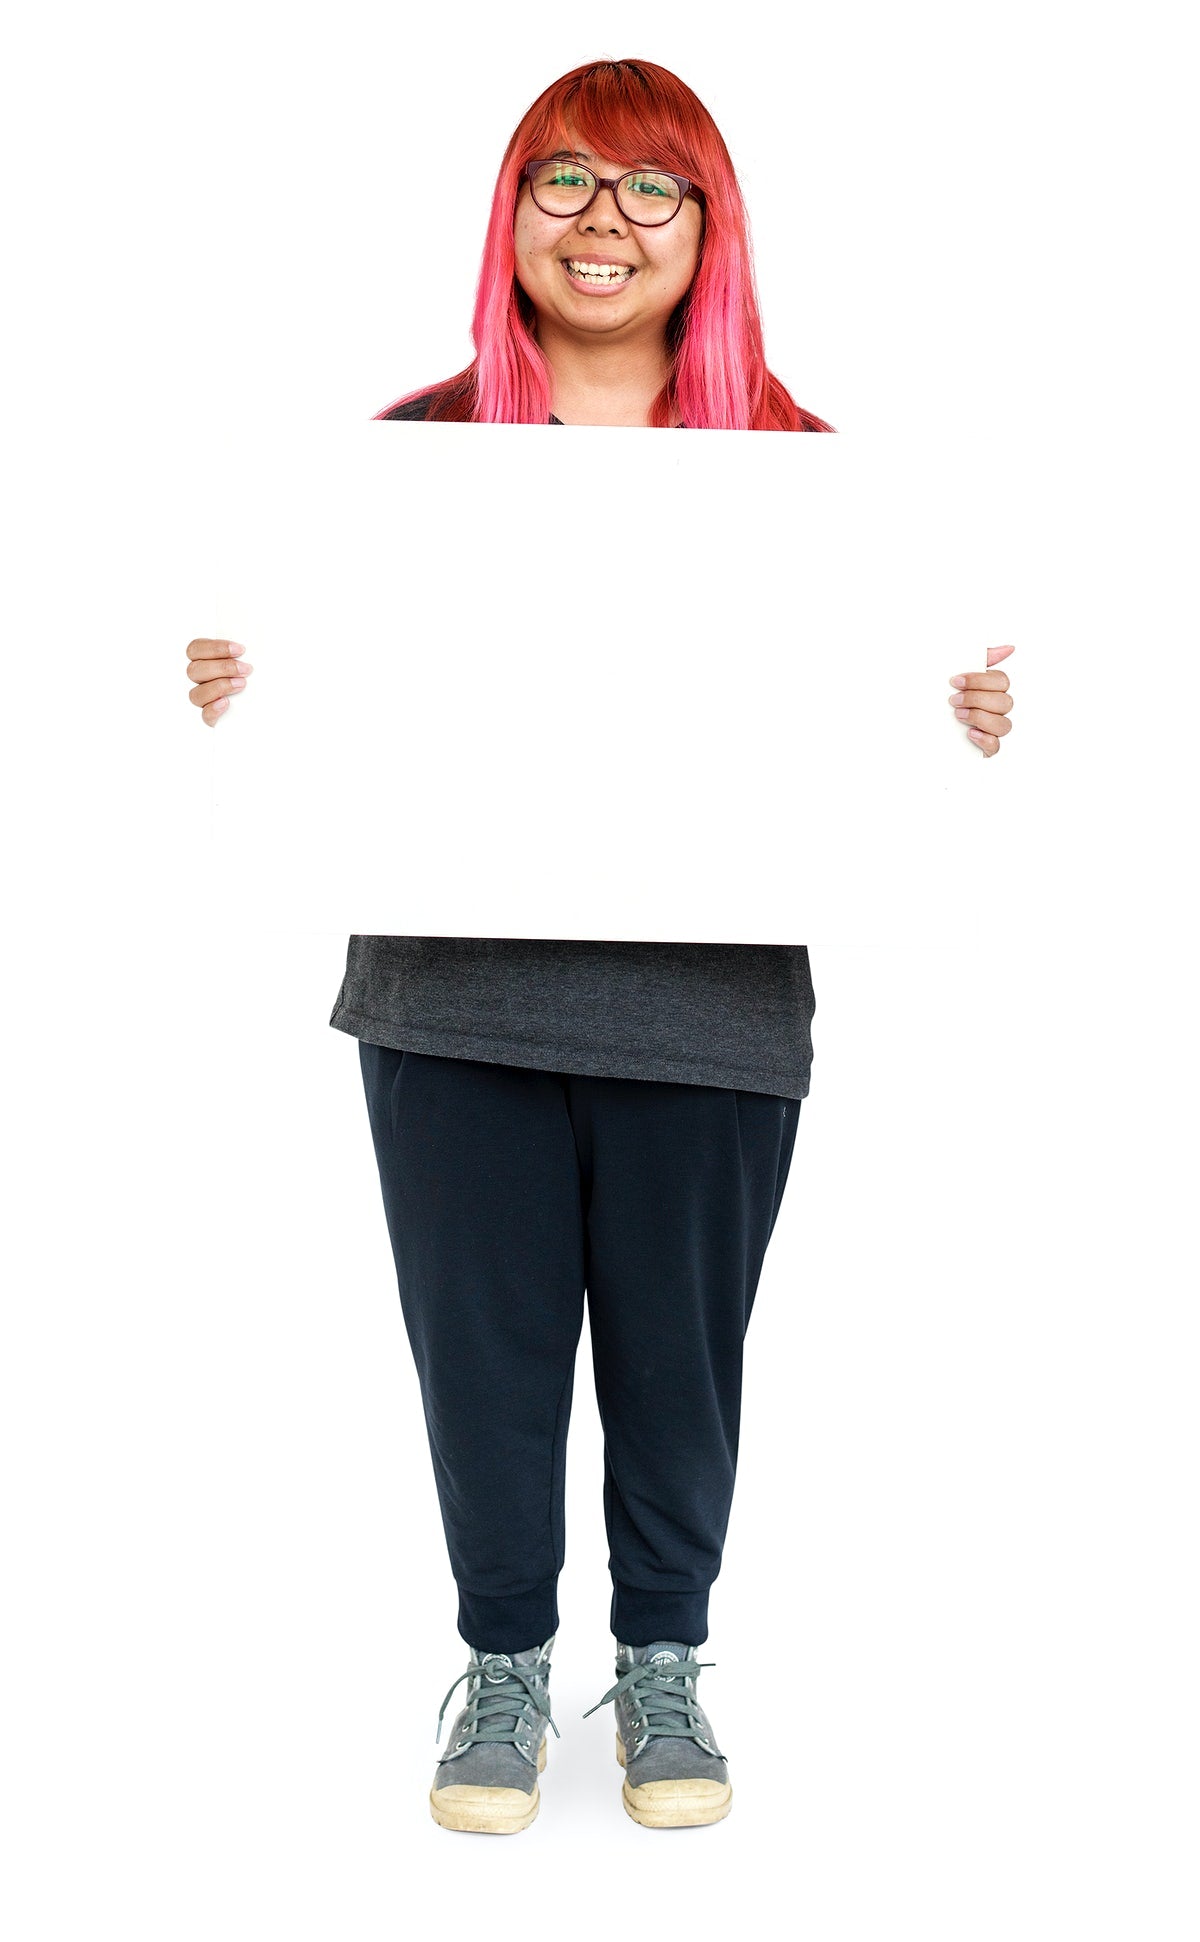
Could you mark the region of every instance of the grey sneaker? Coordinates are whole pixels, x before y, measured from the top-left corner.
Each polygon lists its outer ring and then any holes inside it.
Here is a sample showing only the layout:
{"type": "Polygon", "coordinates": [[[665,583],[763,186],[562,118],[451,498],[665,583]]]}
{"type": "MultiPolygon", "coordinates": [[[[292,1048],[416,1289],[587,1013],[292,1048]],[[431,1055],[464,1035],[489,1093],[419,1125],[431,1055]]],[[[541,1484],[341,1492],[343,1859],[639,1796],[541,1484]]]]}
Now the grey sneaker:
{"type": "Polygon", "coordinates": [[[694,1647],[679,1642],[661,1641],[637,1648],[617,1643],[617,1682],[589,1713],[613,1700],[617,1725],[617,1759],[625,1769],[622,1797],[626,1811],[639,1824],[649,1827],[675,1827],[707,1824],[724,1818],[731,1810],[732,1792],[725,1757],[721,1754],[707,1718],[695,1695],[700,1664],[694,1647]]]}
{"type": "Polygon", "coordinates": [[[548,1690],[552,1637],[541,1646],[513,1655],[485,1653],[471,1646],[468,1669],[449,1689],[439,1714],[438,1739],[447,1705],[462,1679],[468,1680],[467,1701],[453,1723],[446,1752],[438,1763],[430,1795],[431,1813],[440,1826],[462,1831],[511,1834],[528,1826],[536,1817],[541,1803],[537,1777],[546,1761],[545,1729],[548,1722],[559,1733],[551,1717],[548,1690]]]}

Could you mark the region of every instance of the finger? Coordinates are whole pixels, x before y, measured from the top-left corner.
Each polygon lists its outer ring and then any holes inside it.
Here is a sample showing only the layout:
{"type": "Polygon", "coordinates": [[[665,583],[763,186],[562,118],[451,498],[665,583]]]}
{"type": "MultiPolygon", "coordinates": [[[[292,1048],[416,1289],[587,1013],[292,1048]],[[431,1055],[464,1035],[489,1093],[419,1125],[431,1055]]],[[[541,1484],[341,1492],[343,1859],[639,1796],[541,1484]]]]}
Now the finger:
{"type": "Polygon", "coordinates": [[[187,677],[193,681],[213,680],[221,676],[245,675],[253,671],[253,665],[245,660],[201,658],[187,662],[187,677]]]}
{"type": "Polygon", "coordinates": [[[1010,644],[995,647],[988,649],[987,664],[989,668],[999,661],[1015,651],[1014,646],[1010,644]]]}
{"type": "Polygon", "coordinates": [[[1012,724],[1006,716],[979,708],[971,708],[964,710],[956,710],[956,716],[972,727],[980,730],[994,737],[1004,736],[1010,732],[1012,724]]]}
{"type": "Polygon", "coordinates": [[[989,690],[1006,691],[1009,686],[1008,676],[1002,669],[994,672],[976,670],[950,676],[951,686],[961,691],[967,687],[984,688],[989,690]]]}
{"type": "Polygon", "coordinates": [[[996,755],[1000,746],[998,738],[979,729],[973,728],[968,731],[970,737],[986,756],[996,755]]]}
{"type": "Polygon", "coordinates": [[[223,715],[230,707],[230,699],[226,697],[206,705],[202,711],[202,718],[208,725],[213,726],[222,719],[223,715]]]}
{"type": "Polygon", "coordinates": [[[239,691],[246,686],[245,678],[238,675],[201,683],[189,690],[189,700],[195,705],[202,708],[212,701],[239,691]]]}
{"type": "Polygon", "coordinates": [[[246,651],[239,642],[228,640],[213,640],[200,638],[192,641],[188,644],[187,653],[189,661],[196,660],[210,660],[216,658],[237,658],[244,655],[246,651]]]}
{"type": "Polygon", "coordinates": [[[1005,692],[968,687],[957,691],[950,699],[956,711],[965,708],[985,708],[993,712],[1006,714],[1012,711],[1013,699],[1011,695],[1005,692]]]}

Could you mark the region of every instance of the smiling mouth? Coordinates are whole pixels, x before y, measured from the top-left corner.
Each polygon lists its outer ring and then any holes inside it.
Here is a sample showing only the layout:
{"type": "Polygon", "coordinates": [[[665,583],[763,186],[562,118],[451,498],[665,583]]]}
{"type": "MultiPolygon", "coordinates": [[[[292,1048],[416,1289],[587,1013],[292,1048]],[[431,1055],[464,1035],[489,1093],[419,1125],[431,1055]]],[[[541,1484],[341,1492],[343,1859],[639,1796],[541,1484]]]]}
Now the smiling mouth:
{"type": "Polygon", "coordinates": [[[567,275],[573,280],[596,287],[610,287],[626,283],[636,274],[632,266],[594,263],[587,259],[563,259],[567,275]]]}

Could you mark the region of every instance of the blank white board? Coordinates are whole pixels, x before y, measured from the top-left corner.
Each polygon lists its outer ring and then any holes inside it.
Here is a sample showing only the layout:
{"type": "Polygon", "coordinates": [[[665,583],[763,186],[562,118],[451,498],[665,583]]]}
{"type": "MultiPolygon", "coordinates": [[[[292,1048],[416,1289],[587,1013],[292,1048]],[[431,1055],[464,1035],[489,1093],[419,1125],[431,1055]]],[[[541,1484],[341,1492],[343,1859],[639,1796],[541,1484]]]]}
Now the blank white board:
{"type": "Polygon", "coordinates": [[[946,882],[978,852],[1006,786],[1000,757],[985,761],[949,708],[950,674],[986,666],[988,646],[1013,640],[1033,597],[1038,561],[1005,483],[966,447],[843,437],[371,423],[248,430],[225,460],[213,528],[213,612],[195,631],[238,640],[256,671],[215,734],[212,832],[220,847],[230,903],[250,917],[376,932],[771,942],[906,932],[924,937],[952,934],[962,924],[946,882]]]}

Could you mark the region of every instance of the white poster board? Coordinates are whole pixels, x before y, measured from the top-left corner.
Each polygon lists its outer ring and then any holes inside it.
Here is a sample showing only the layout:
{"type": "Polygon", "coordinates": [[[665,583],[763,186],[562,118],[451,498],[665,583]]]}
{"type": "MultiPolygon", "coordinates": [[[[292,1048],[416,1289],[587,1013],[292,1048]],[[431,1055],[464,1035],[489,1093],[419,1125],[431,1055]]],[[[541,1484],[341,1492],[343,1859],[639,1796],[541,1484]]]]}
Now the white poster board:
{"type": "Polygon", "coordinates": [[[984,760],[949,707],[950,674],[986,666],[988,646],[1012,640],[1031,597],[1008,485],[961,447],[845,437],[372,423],[246,433],[226,469],[214,570],[214,610],[204,631],[239,641],[256,671],[214,735],[213,827],[232,904],[253,919],[412,934],[799,942],[814,936],[949,935],[960,927],[947,876],[968,863],[1006,787],[1003,759],[984,760]]]}

